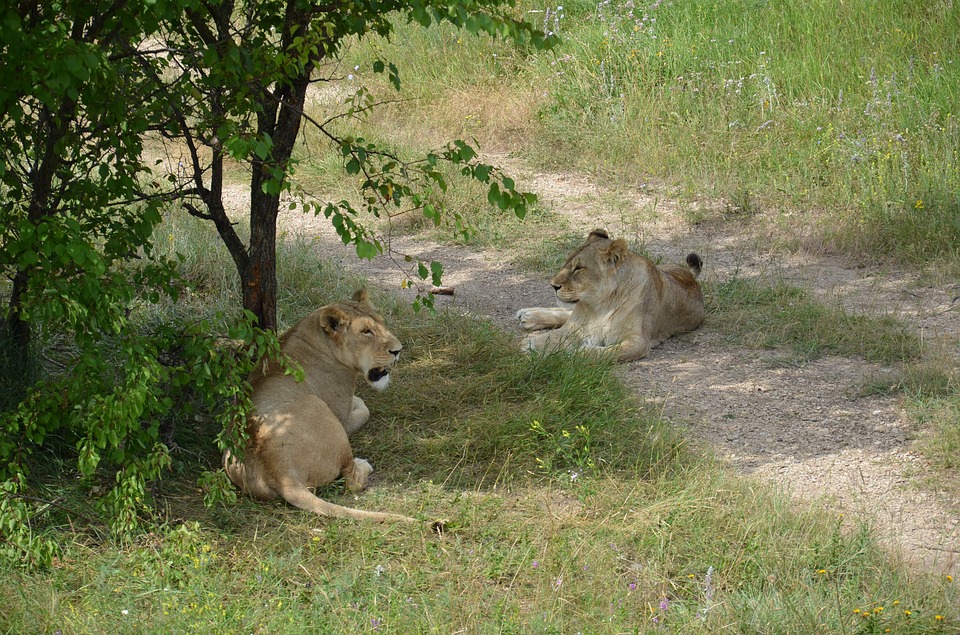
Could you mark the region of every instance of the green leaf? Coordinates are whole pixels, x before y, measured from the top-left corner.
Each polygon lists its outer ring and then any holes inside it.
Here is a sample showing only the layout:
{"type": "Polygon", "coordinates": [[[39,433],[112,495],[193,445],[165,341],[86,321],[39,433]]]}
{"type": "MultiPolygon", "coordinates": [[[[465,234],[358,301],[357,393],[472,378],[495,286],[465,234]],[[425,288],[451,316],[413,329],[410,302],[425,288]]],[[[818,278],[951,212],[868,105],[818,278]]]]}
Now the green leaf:
{"type": "Polygon", "coordinates": [[[36,251],[31,249],[26,251],[21,254],[19,259],[19,263],[21,267],[29,267],[35,265],[39,261],[39,257],[36,251]]]}
{"type": "Polygon", "coordinates": [[[375,242],[358,239],[356,246],[356,252],[358,257],[362,259],[372,260],[374,258],[380,253],[380,246],[375,242]]]}
{"type": "Polygon", "coordinates": [[[432,284],[435,286],[440,286],[442,282],[443,267],[441,263],[436,261],[432,261],[430,265],[432,280],[432,284]]]}
{"type": "Polygon", "coordinates": [[[479,181],[485,183],[489,181],[489,175],[493,166],[482,164],[478,164],[480,165],[474,166],[473,173],[473,177],[479,181]]]}

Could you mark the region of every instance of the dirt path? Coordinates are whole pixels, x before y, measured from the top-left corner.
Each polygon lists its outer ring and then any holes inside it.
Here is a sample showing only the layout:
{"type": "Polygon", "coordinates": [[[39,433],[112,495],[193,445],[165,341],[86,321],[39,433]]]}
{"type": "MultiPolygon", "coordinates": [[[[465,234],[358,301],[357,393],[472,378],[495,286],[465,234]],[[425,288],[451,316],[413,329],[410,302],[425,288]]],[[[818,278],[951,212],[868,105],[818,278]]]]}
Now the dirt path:
{"type": "MultiPolygon", "coordinates": [[[[890,552],[932,571],[960,573],[960,505],[919,485],[926,469],[923,458],[911,449],[914,431],[897,397],[857,395],[865,379],[894,371],[858,359],[827,357],[798,365],[783,364],[781,352],[733,347],[711,331],[709,319],[699,331],[660,345],[646,359],[621,366],[622,377],[646,400],[657,404],[670,419],[689,428],[691,438],[704,444],[742,474],[778,485],[799,500],[875,524],[890,552]]],[[[948,341],[955,350],[960,336],[960,284],[922,285],[916,273],[851,268],[829,258],[767,252],[764,232],[712,221],[691,226],[679,206],[638,191],[633,199],[616,205],[617,212],[605,212],[610,195],[578,176],[528,171],[519,182],[539,194],[548,208],[567,217],[574,232],[603,226],[616,236],[640,242],[665,261],[681,262],[685,253],[695,249],[705,259],[704,278],[717,283],[735,275],[771,283],[781,280],[808,289],[824,302],[838,302],[847,310],[900,316],[931,341],[948,341]]],[[[411,238],[394,238],[395,251],[444,262],[444,282],[457,290],[453,297],[438,296],[437,305],[487,316],[504,328],[521,335],[513,314],[521,307],[554,305],[553,293],[546,280],[514,267],[503,254],[434,244],[411,238]]],[[[280,223],[290,231],[305,231],[319,237],[320,251],[373,280],[400,287],[398,267],[386,258],[361,263],[335,239],[326,221],[286,214],[280,223]]]]}

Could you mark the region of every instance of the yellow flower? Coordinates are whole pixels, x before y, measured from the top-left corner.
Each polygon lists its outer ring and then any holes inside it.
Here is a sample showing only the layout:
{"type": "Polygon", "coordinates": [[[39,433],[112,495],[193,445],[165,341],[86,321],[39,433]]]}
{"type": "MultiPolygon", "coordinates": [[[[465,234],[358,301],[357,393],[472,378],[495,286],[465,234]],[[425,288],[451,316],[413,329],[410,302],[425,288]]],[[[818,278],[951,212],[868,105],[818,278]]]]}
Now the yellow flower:
{"type": "Polygon", "coordinates": [[[692,573],[687,576],[689,579],[693,579],[695,578],[695,574],[692,574],[692,573]]]}
{"type": "Polygon", "coordinates": [[[923,209],[924,205],[922,199],[918,199],[915,204],[915,209],[923,209]]]}
{"type": "Polygon", "coordinates": [[[817,571],[818,576],[819,575],[823,575],[826,574],[826,570],[825,569],[821,569],[817,571]]]}
{"type": "Polygon", "coordinates": [[[943,621],[945,616],[937,614],[939,615],[935,615],[935,620],[938,621],[943,621]]]}
{"type": "Polygon", "coordinates": [[[862,611],[858,608],[855,608],[853,611],[854,614],[858,614],[862,611]]]}
{"type": "Polygon", "coordinates": [[[901,603],[898,601],[894,601],[893,604],[895,606],[899,605],[901,603]]]}
{"type": "Polygon", "coordinates": [[[874,613],[876,613],[878,614],[883,612],[884,611],[884,607],[880,606],[874,609],[874,613]]]}
{"type": "Polygon", "coordinates": [[[953,576],[951,575],[947,575],[946,578],[946,580],[948,583],[952,583],[953,581],[953,576]]]}
{"type": "Polygon", "coordinates": [[[905,616],[909,616],[913,613],[909,610],[904,610],[904,614],[905,616]]]}

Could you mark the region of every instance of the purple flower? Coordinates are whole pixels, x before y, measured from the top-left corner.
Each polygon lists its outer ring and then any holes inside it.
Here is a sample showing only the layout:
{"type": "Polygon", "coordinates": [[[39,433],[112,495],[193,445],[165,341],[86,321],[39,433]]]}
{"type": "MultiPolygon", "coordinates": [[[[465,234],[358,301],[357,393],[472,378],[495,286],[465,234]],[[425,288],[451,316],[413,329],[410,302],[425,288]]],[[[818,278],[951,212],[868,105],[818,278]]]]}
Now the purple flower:
{"type": "Polygon", "coordinates": [[[637,585],[633,582],[632,582],[630,583],[629,583],[628,587],[631,592],[636,590],[637,585]]]}
{"type": "Polygon", "coordinates": [[[669,603],[668,598],[664,597],[661,601],[659,605],[660,610],[664,612],[668,610],[669,603]]]}
{"type": "Polygon", "coordinates": [[[539,561],[537,560],[533,560],[532,563],[532,567],[533,569],[537,569],[539,566],[539,561]]]}
{"type": "Polygon", "coordinates": [[[374,631],[379,630],[380,626],[381,626],[382,622],[379,618],[371,618],[371,626],[374,631]]]}

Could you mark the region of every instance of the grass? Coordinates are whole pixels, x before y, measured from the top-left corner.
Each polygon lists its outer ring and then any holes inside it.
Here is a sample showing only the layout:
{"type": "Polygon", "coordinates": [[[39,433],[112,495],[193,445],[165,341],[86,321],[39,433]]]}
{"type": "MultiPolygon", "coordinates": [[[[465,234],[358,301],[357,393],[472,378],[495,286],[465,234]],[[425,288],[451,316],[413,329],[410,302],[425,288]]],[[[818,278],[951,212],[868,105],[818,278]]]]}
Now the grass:
{"type": "Polygon", "coordinates": [[[920,338],[902,322],[891,316],[874,316],[851,313],[839,306],[826,306],[815,301],[802,289],[781,283],[769,286],[734,276],[726,281],[707,286],[705,293],[708,300],[708,313],[712,314],[711,326],[739,342],[767,348],[789,347],[798,359],[809,359],[829,354],[855,357],[890,365],[918,360],[923,352],[920,338]]]}
{"type": "MultiPolygon", "coordinates": [[[[870,258],[895,257],[907,263],[957,262],[960,239],[960,125],[956,122],[960,104],[960,15],[947,3],[901,0],[894,3],[829,1],[776,3],[739,0],[641,5],[613,0],[565,3],[545,24],[563,38],[559,47],[548,55],[512,48],[487,37],[473,37],[448,28],[425,30],[402,23],[391,43],[372,39],[348,52],[347,64],[360,67],[355,80],[389,96],[385,81],[365,70],[374,54],[392,59],[402,68],[406,101],[381,111],[369,127],[407,147],[428,146],[453,137],[476,138],[484,149],[522,154],[533,165],[587,172],[606,185],[654,181],[686,198],[721,197],[740,209],[746,199],[752,211],[816,227],[814,244],[870,258]]],[[[517,12],[535,20],[544,19],[544,5],[524,3],[517,12]]]]}
{"type": "MultiPolygon", "coordinates": [[[[837,516],[827,504],[804,511],[761,485],[734,477],[706,457],[687,450],[681,434],[616,380],[609,362],[570,354],[520,355],[512,338],[485,322],[449,313],[416,312],[381,291],[374,298],[406,349],[389,392],[361,391],[375,418],[351,440],[356,452],[377,467],[373,488],[355,497],[334,486],[323,488],[322,496],[348,505],[446,520],[446,534],[437,536],[420,527],[323,520],[280,503],[266,504],[243,500],[235,506],[203,508],[195,483],[200,471],[218,465],[212,421],[202,416],[176,428],[177,467],[153,490],[159,516],[153,531],[128,542],[112,542],[83,512],[97,484],[78,492],[65,465],[36,473],[45,483],[38,493],[54,503],[35,517],[36,530],[58,538],[62,551],[49,570],[28,572],[7,567],[8,582],[0,593],[0,621],[7,632],[283,632],[568,632],[815,633],[893,631],[905,633],[956,632],[957,586],[945,579],[907,571],[878,547],[869,529],[837,516]]],[[[331,298],[345,296],[363,282],[336,266],[316,260],[309,240],[289,235],[281,253],[285,322],[331,298]]],[[[764,310],[796,294],[755,290],[751,300],[742,285],[717,304],[711,320],[764,310]]],[[[188,259],[182,266],[198,280],[223,282],[204,289],[209,298],[228,298],[234,281],[201,274],[188,259]]],[[[186,314],[212,308],[187,302],[179,309],[186,314]]],[[[213,264],[221,257],[213,250],[202,256],[213,264]]]]}

